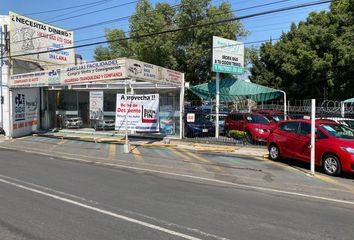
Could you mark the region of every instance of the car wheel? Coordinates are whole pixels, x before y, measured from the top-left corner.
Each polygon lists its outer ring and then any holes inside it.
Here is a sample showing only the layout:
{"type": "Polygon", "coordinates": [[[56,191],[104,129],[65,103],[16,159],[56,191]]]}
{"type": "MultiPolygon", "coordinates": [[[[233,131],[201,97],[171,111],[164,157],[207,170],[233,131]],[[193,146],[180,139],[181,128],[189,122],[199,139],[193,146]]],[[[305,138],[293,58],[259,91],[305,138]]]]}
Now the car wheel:
{"type": "Polygon", "coordinates": [[[326,174],[333,176],[340,175],[341,171],[341,165],[339,159],[335,155],[329,154],[324,157],[322,166],[326,174]]]}
{"type": "Polygon", "coordinates": [[[246,138],[247,142],[251,143],[252,145],[254,142],[252,135],[248,130],[246,133],[246,138]]]}
{"type": "Polygon", "coordinates": [[[280,158],[280,152],[278,146],[275,144],[271,144],[269,148],[269,158],[274,161],[278,161],[280,158]]]}

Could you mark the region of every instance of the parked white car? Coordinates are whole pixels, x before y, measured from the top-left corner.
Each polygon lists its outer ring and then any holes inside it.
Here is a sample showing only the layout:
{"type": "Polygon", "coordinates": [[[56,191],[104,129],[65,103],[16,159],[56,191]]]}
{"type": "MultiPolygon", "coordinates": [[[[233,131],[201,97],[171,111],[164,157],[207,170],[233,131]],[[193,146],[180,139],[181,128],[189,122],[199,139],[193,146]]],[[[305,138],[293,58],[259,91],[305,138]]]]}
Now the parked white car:
{"type": "MultiPolygon", "coordinates": [[[[219,113],[219,132],[220,134],[224,134],[225,132],[225,119],[227,115],[228,114],[223,113],[219,113]]],[[[205,118],[210,121],[214,123],[214,127],[216,124],[216,114],[212,113],[213,114],[207,114],[205,118]]]]}

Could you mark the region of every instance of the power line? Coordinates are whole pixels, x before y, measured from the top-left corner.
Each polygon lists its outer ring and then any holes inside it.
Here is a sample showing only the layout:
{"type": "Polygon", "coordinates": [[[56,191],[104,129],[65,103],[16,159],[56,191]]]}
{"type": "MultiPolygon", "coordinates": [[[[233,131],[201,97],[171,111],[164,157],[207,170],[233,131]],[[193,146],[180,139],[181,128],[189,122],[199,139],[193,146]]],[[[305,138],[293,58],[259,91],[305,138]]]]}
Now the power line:
{"type": "Polygon", "coordinates": [[[62,14],[51,17],[47,19],[42,20],[44,21],[53,20],[57,18],[69,15],[73,13],[78,13],[76,12],[81,11],[91,8],[113,1],[114,0],[103,0],[105,1],[96,2],[98,3],[82,8],[81,8],[77,10],[71,11],[67,13],[62,14]]]}
{"type": "MultiPolygon", "coordinates": [[[[93,24],[86,25],[68,30],[69,31],[76,31],[85,29],[99,26],[120,21],[128,20],[128,19],[137,14],[133,14],[131,15],[122,17],[104,21],[93,24]]],[[[271,5],[277,4],[279,3],[291,1],[292,0],[282,0],[274,2],[265,4],[257,5],[246,8],[236,9],[231,11],[227,13],[220,13],[212,15],[213,17],[216,16],[225,14],[229,14],[233,12],[248,10],[271,5]]],[[[104,35],[100,37],[96,37],[89,39],[85,39],[85,41],[90,40],[92,40],[105,37],[105,35],[104,35]]],[[[182,4],[171,5],[172,8],[177,8],[181,6],[182,4]]],[[[44,38],[41,35],[40,37],[35,37],[30,39],[32,40],[40,38],[44,38]]],[[[151,13],[158,10],[154,9],[148,12],[151,13]]],[[[15,41],[15,43],[22,42],[24,41],[22,40],[18,41],[15,41]]],[[[52,34],[50,35],[54,35],[56,34],[52,34]]],[[[124,32],[127,33],[129,32],[124,32]]]]}
{"type": "Polygon", "coordinates": [[[45,11],[30,13],[23,14],[26,15],[37,15],[46,13],[57,12],[71,9],[75,8],[79,8],[85,6],[98,4],[96,3],[106,2],[110,0],[103,0],[99,1],[90,3],[82,4],[69,7],[67,7],[59,9],[54,9],[45,11]]]}
{"type": "Polygon", "coordinates": [[[86,13],[80,14],[73,16],[65,18],[60,19],[53,21],[48,22],[48,23],[52,23],[60,21],[62,21],[75,18],[88,15],[91,14],[104,11],[109,10],[116,8],[123,7],[121,6],[126,6],[131,4],[136,3],[139,1],[137,0],[129,2],[126,3],[113,6],[102,9],[97,10],[86,13]]]}
{"type": "Polygon", "coordinates": [[[326,0],[324,1],[320,1],[303,4],[296,5],[288,7],[277,9],[256,13],[243,16],[219,20],[217,21],[200,24],[193,25],[174,29],[166,30],[158,32],[149,33],[141,35],[133,36],[112,40],[101,41],[97,42],[80,45],[71,47],[61,48],[56,49],[52,50],[41,51],[33,53],[19,54],[10,57],[17,57],[26,56],[45,53],[54,52],[71,49],[97,45],[101,44],[117,42],[127,40],[138,39],[143,38],[150,37],[163,34],[172,33],[203,27],[206,27],[218,24],[230,22],[245,19],[266,15],[281,12],[302,8],[319,5],[332,2],[332,0],[326,0]]]}

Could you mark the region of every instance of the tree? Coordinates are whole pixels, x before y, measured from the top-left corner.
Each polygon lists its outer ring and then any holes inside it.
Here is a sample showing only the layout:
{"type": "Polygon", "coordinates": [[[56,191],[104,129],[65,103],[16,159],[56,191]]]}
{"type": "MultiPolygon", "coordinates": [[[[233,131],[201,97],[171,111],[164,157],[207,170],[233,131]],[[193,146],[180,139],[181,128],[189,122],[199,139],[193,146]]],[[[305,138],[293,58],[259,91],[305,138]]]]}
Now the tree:
{"type": "MultiPolygon", "coordinates": [[[[236,39],[241,36],[245,36],[246,32],[239,21],[235,21],[207,27],[195,28],[177,32],[157,35],[143,38],[139,36],[179,28],[187,28],[194,25],[212,22],[218,20],[235,17],[231,10],[231,5],[224,2],[217,6],[212,5],[210,0],[182,0],[180,4],[174,7],[166,3],[158,3],[154,6],[147,0],[140,0],[137,5],[135,12],[129,19],[130,24],[128,36],[133,39],[126,41],[109,42],[107,47],[98,47],[95,51],[95,59],[99,60],[123,57],[129,57],[161,66],[178,70],[184,72],[187,81],[196,84],[208,81],[212,78],[210,70],[211,66],[211,40],[213,35],[232,39],[236,39]]],[[[120,30],[115,29],[106,31],[106,36],[108,40],[121,39],[126,35],[120,30]]]]}
{"type": "Polygon", "coordinates": [[[296,25],[292,22],[289,32],[283,33],[279,41],[274,44],[270,41],[261,45],[259,53],[251,55],[252,64],[250,80],[257,83],[285,90],[290,97],[298,99],[303,98],[317,98],[323,95],[324,90],[328,89],[329,98],[341,98],[352,97],[354,86],[354,16],[354,0],[339,0],[331,3],[329,12],[310,13],[307,19],[296,25]]]}

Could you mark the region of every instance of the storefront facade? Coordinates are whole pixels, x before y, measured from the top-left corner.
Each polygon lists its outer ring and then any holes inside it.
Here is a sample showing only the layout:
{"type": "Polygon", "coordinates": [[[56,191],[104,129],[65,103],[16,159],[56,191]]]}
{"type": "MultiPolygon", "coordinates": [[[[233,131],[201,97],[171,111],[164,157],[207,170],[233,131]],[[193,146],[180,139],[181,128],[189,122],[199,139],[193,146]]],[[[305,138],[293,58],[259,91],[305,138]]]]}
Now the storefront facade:
{"type": "MultiPolygon", "coordinates": [[[[12,107],[10,136],[19,137],[40,129],[48,130],[52,129],[71,128],[83,129],[97,127],[99,131],[106,131],[123,132],[124,129],[112,129],[112,125],[106,124],[115,122],[117,111],[117,94],[143,95],[148,94],[158,94],[159,101],[158,114],[158,130],[149,133],[181,138],[182,115],[181,111],[183,106],[184,84],[184,74],[179,72],[139,61],[124,58],[112,60],[75,65],[59,69],[11,75],[9,80],[9,84],[12,100],[12,107]],[[98,115],[91,110],[101,104],[98,115]],[[76,121],[76,125],[69,126],[69,121],[76,121]]],[[[129,132],[139,134],[138,130],[129,132]]]]}

